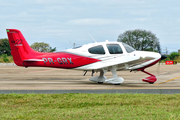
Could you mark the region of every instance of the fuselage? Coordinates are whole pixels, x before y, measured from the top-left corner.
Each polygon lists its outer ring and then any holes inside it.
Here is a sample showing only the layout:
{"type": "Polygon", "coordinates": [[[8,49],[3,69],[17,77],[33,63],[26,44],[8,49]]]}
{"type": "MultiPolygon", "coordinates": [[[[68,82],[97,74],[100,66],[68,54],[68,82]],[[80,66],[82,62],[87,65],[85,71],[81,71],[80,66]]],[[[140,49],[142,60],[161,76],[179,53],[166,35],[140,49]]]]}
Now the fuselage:
{"type": "Polygon", "coordinates": [[[92,43],[76,48],[72,49],[68,49],[61,52],[55,53],[45,53],[36,57],[36,59],[43,60],[38,62],[34,62],[24,61],[24,62],[26,66],[33,66],[52,67],[63,68],[81,70],[88,70],[86,71],[92,70],[96,70],[107,69],[107,70],[111,69],[111,66],[117,66],[117,70],[136,70],[144,68],[153,65],[159,61],[161,57],[159,53],[143,51],[137,51],[128,45],[121,42],[111,42],[105,41],[107,42],[92,43]]]}

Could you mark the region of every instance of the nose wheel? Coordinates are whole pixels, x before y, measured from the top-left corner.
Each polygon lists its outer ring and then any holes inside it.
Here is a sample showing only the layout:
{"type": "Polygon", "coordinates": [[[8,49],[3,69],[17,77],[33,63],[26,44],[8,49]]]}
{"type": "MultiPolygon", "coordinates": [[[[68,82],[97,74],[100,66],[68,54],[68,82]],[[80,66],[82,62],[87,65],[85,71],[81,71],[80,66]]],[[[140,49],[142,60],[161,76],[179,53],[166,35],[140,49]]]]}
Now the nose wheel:
{"type": "Polygon", "coordinates": [[[157,81],[157,80],[156,76],[147,72],[143,70],[140,70],[143,72],[149,75],[150,75],[150,76],[144,79],[142,79],[142,81],[147,82],[149,82],[149,84],[155,84],[153,83],[157,81]]]}

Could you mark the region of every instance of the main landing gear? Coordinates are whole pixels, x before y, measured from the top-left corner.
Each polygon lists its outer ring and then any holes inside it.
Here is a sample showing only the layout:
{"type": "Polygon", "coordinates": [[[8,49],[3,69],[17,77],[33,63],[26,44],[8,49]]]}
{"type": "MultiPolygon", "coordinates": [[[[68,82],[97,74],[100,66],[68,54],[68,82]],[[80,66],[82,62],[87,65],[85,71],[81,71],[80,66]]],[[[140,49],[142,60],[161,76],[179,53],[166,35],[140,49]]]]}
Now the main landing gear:
{"type": "Polygon", "coordinates": [[[117,68],[116,66],[111,66],[113,67],[109,70],[112,72],[113,76],[113,78],[108,79],[103,75],[108,71],[104,69],[100,71],[100,75],[89,79],[91,81],[96,82],[100,84],[105,83],[103,82],[110,83],[116,85],[118,85],[124,82],[124,79],[122,77],[118,77],[116,72],[117,68]]]}
{"type": "Polygon", "coordinates": [[[142,81],[147,82],[149,82],[149,84],[154,84],[154,81],[155,83],[157,79],[156,76],[145,71],[143,70],[145,69],[141,70],[143,72],[149,75],[150,75],[150,76],[144,79],[142,79],[142,81]]]}
{"type": "MultiPolygon", "coordinates": [[[[100,71],[100,75],[95,77],[90,78],[89,80],[95,82],[100,83],[98,84],[103,84],[104,82],[114,84],[114,85],[118,85],[124,82],[124,79],[122,77],[118,77],[116,72],[117,68],[116,66],[112,66],[110,70],[112,72],[113,78],[107,79],[104,75],[107,71],[108,70],[104,69],[100,71]]],[[[155,75],[152,74],[147,72],[143,69],[139,69],[138,71],[141,71],[149,75],[150,75],[150,76],[144,79],[142,79],[142,81],[147,82],[150,84],[154,84],[154,81],[155,83],[157,79],[155,75]]],[[[92,77],[94,72],[95,71],[92,71],[92,77]]]]}

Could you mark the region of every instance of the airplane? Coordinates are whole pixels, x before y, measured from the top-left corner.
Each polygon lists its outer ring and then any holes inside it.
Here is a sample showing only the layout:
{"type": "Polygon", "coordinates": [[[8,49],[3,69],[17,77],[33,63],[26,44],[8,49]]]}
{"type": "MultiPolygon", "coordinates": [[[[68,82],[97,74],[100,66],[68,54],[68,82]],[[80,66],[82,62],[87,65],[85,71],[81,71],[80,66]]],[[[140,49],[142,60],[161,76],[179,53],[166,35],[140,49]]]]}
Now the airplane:
{"type": "Polygon", "coordinates": [[[65,50],[61,52],[48,53],[42,52],[38,52],[32,49],[27,42],[20,30],[14,29],[6,29],[10,45],[11,51],[12,56],[14,61],[17,66],[22,66],[26,68],[29,67],[49,67],[69,69],[80,70],[85,71],[84,76],[88,71],[92,71],[92,77],[95,72],[100,72],[99,76],[93,77],[88,80],[101,84],[105,82],[113,84],[118,85],[124,82],[123,78],[117,76],[117,71],[125,70],[129,70],[130,72],[135,71],[141,71],[151,76],[141,80],[152,84],[157,80],[156,76],[144,70],[147,68],[154,65],[160,61],[166,58],[166,56],[160,54],[160,53],[144,51],[137,51],[130,46],[122,42],[111,42],[107,40],[104,42],[99,42],[91,43],[75,48],[65,50]],[[113,78],[107,79],[104,75],[107,71],[112,71],[113,78]]]}

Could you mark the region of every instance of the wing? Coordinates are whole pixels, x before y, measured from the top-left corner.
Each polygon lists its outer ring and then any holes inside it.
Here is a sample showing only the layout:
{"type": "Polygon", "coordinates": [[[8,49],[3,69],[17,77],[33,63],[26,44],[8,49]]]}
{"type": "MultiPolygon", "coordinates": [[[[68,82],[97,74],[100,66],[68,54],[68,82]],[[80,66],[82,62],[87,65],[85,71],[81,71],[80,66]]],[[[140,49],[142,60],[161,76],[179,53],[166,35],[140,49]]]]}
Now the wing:
{"type": "Polygon", "coordinates": [[[75,69],[93,70],[108,69],[113,66],[117,66],[117,70],[128,70],[141,68],[148,64],[150,64],[154,58],[150,57],[145,57],[133,56],[134,57],[123,55],[115,55],[110,57],[109,57],[101,61],[91,64],[77,68],[75,69]]]}

